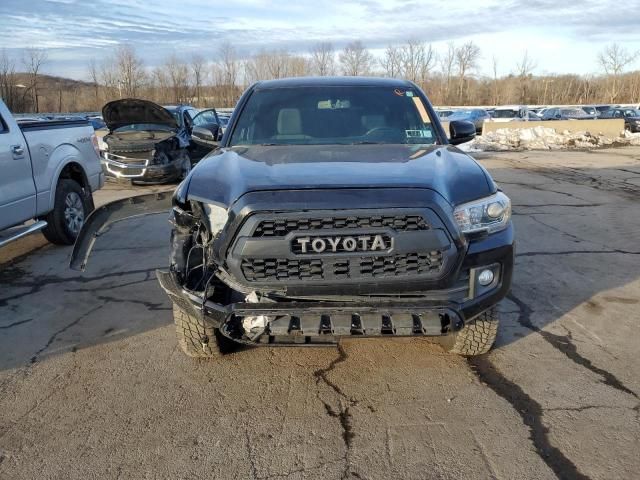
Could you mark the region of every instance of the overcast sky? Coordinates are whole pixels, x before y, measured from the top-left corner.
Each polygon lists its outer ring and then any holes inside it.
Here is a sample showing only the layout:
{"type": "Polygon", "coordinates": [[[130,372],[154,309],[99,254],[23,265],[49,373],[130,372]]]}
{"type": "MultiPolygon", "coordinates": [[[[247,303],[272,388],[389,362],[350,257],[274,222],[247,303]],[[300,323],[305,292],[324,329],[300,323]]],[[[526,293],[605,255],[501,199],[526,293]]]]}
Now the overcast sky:
{"type": "Polygon", "coordinates": [[[616,41],[630,50],[640,49],[640,8],[629,7],[632,2],[600,0],[478,0],[450,2],[439,0],[408,1],[388,0],[305,0],[283,1],[251,0],[211,1],[197,0],[0,0],[0,45],[16,55],[27,46],[49,49],[49,59],[44,72],[74,78],[87,78],[87,65],[90,59],[102,60],[119,43],[132,44],[148,66],[158,65],[170,53],[183,53],[188,57],[197,52],[214,59],[217,45],[222,41],[231,41],[242,55],[263,48],[282,48],[301,53],[319,41],[332,41],[337,50],[350,40],[359,39],[369,48],[382,49],[388,44],[414,38],[428,42],[442,50],[448,41],[461,42],[472,40],[482,49],[481,73],[490,74],[492,57],[497,56],[500,74],[510,73],[526,48],[537,65],[534,73],[589,73],[598,71],[596,56],[605,44],[616,41]]]}

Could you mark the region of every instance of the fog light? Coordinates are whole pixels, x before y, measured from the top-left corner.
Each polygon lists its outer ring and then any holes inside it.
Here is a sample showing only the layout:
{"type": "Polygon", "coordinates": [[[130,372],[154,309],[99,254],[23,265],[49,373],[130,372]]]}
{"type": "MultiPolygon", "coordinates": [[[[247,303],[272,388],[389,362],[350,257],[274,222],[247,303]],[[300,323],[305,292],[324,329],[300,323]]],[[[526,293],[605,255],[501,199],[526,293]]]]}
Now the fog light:
{"type": "Polygon", "coordinates": [[[479,274],[478,279],[479,284],[483,286],[487,286],[492,283],[494,278],[494,274],[492,270],[488,269],[485,269],[479,274]]]}

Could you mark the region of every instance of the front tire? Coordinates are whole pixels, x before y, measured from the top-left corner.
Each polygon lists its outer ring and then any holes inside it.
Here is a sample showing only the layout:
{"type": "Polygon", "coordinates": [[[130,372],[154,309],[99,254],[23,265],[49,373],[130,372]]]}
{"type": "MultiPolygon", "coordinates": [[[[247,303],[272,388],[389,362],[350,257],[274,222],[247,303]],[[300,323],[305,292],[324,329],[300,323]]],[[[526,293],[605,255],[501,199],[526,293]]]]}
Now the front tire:
{"type": "Polygon", "coordinates": [[[43,234],[47,240],[54,244],[63,245],[72,245],[75,241],[83,225],[86,218],[92,210],[92,201],[86,195],[81,185],[73,179],[59,179],[56,189],[54,205],[53,209],[45,218],[47,225],[43,230],[43,234]]]}
{"type": "Polygon", "coordinates": [[[485,354],[490,350],[496,339],[499,323],[499,313],[495,307],[486,311],[466,324],[461,330],[451,337],[448,338],[442,345],[448,352],[465,356],[473,356],[485,354]]]}
{"type": "Polygon", "coordinates": [[[173,303],[173,315],[178,342],[181,348],[186,355],[193,358],[213,358],[221,356],[223,352],[230,350],[232,346],[233,342],[221,334],[218,329],[210,325],[206,319],[201,319],[190,315],[179,307],[176,303],[173,303]]]}

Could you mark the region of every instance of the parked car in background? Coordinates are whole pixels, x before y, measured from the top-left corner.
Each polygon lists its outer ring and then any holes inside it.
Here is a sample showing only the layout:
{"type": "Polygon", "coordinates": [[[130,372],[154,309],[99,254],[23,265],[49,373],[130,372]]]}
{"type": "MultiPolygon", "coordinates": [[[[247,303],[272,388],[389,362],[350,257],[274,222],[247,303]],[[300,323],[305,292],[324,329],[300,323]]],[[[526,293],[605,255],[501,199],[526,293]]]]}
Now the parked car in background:
{"type": "Polygon", "coordinates": [[[73,244],[86,218],[94,207],[92,193],[103,186],[104,181],[94,130],[86,119],[73,120],[31,121],[24,119],[18,124],[0,99],[0,202],[0,246],[30,233],[41,230],[48,240],[57,244],[73,244]]]}
{"type": "Polygon", "coordinates": [[[564,108],[556,107],[546,109],[540,120],[587,120],[597,118],[593,115],[588,115],[582,108],[574,107],[564,108]]]}
{"type": "Polygon", "coordinates": [[[601,114],[610,110],[610,109],[619,107],[619,105],[603,104],[601,105],[594,105],[594,107],[598,113],[599,114],[601,114]]]}
{"type": "Polygon", "coordinates": [[[625,130],[626,129],[634,133],[640,132],[640,110],[636,109],[628,108],[613,108],[603,113],[599,118],[608,119],[615,119],[620,118],[624,119],[625,130]]]}
{"type": "Polygon", "coordinates": [[[578,108],[580,108],[586,113],[591,116],[596,117],[597,117],[602,113],[597,110],[595,106],[582,106],[578,108]]]}
{"type": "Polygon", "coordinates": [[[90,116],[86,118],[95,130],[99,130],[105,128],[106,128],[106,124],[101,116],[90,116]]]}
{"type": "Polygon", "coordinates": [[[546,111],[547,110],[551,107],[543,107],[545,108],[538,109],[536,113],[534,114],[539,118],[537,119],[541,119],[546,111]]]}
{"type": "Polygon", "coordinates": [[[147,182],[160,183],[178,180],[185,177],[196,162],[209,152],[212,148],[205,148],[191,140],[191,132],[195,125],[215,125],[219,129],[219,120],[214,109],[200,111],[190,106],[180,105],[163,107],[147,100],[135,99],[123,99],[107,103],[101,111],[109,132],[102,139],[102,161],[106,175],[132,182],[147,182]]]}
{"type": "Polygon", "coordinates": [[[474,124],[477,133],[481,133],[485,121],[491,118],[489,114],[485,110],[481,109],[467,109],[463,110],[458,110],[454,112],[449,116],[444,119],[447,121],[461,120],[468,121],[474,124]]]}
{"type": "Polygon", "coordinates": [[[448,109],[444,109],[442,110],[438,109],[437,108],[436,113],[441,120],[444,120],[455,112],[455,110],[448,109]]]}
{"type": "Polygon", "coordinates": [[[528,107],[524,106],[503,106],[495,108],[495,109],[491,115],[491,121],[496,122],[505,122],[526,120],[528,117],[528,107]]]}

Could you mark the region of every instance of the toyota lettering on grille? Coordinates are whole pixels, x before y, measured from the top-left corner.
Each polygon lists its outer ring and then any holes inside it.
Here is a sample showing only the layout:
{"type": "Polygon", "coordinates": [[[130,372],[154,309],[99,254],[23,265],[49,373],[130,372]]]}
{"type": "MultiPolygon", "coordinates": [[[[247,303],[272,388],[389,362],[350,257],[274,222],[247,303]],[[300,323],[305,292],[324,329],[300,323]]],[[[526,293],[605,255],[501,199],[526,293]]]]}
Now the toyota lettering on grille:
{"type": "Polygon", "coordinates": [[[292,248],[294,253],[303,254],[342,253],[369,252],[388,252],[393,246],[393,238],[386,234],[371,234],[367,235],[341,236],[313,236],[299,237],[292,240],[292,248]]]}

